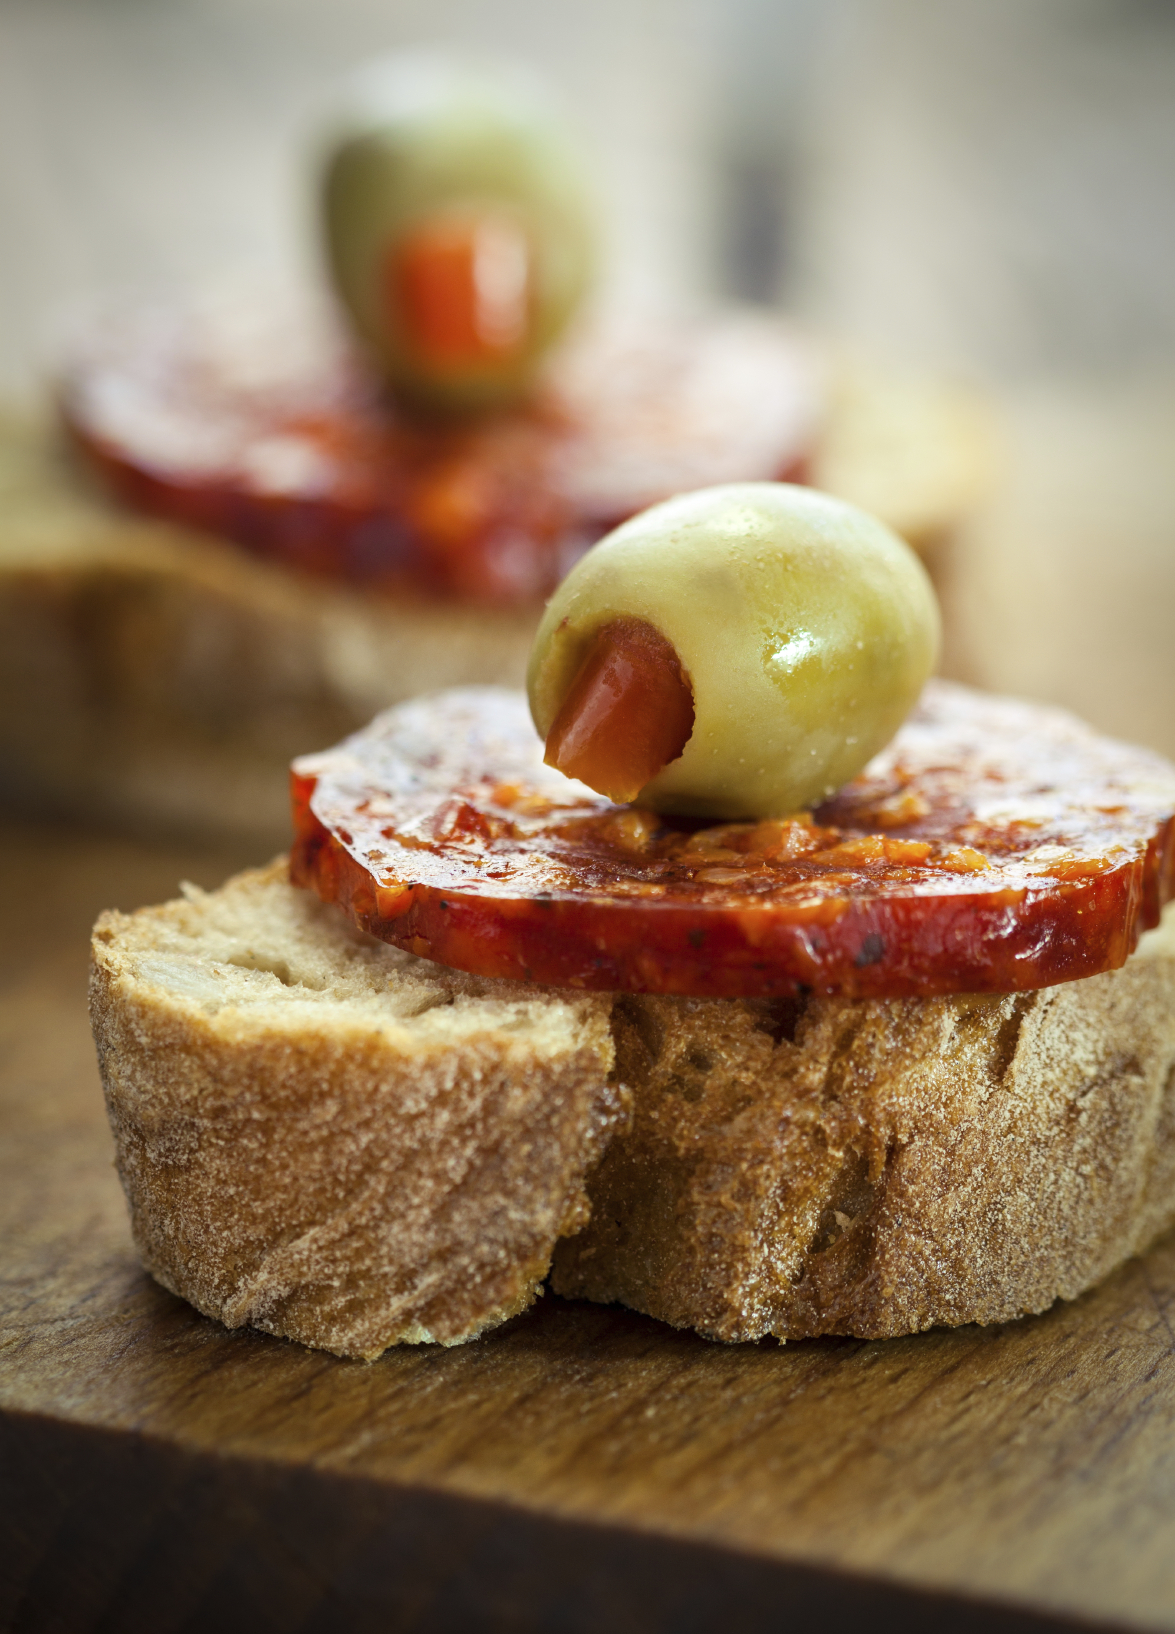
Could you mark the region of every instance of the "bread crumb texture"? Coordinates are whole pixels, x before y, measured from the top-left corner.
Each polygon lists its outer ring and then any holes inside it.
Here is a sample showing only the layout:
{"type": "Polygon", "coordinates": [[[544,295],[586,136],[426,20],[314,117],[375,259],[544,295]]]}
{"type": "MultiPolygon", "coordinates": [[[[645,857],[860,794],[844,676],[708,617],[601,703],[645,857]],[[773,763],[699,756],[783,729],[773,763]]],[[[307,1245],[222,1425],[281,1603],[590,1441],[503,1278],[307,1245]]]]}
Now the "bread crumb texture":
{"type": "Polygon", "coordinates": [[[1175,1220],[1175,916],[1120,971],[1033,993],[910,1000],[740,1001],[574,993],[472,977],[413,957],[353,930],[334,908],[289,885],[282,861],[156,908],[104,915],[95,929],[91,1008],[107,1102],[140,1255],[158,1281],[230,1327],[248,1324],[347,1356],[372,1358],[396,1342],[461,1343],[527,1306],[549,1273],[557,1293],[624,1304],[723,1341],[841,1333],[882,1338],[942,1324],[1003,1321],[1077,1295],[1175,1220]]]}
{"type": "Polygon", "coordinates": [[[187,887],[184,899],[129,915],[106,913],[95,927],[91,1006],[104,1088],[137,1245],[147,1269],[165,1286],[230,1327],[248,1324],[347,1356],[371,1358],[398,1342],[460,1343],[527,1306],[540,1290],[557,1237],[587,1217],[584,1179],[623,1112],[624,1095],[610,1080],[609,1000],[469,977],[412,957],[351,929],[336,910],[288,884],[284,862],[236,877],[214,894],[187,887]]]}
{"type": "Polygon", "coordinates": [[[614,1140],[588,1187],[593,1216],[585,1232],[557,1247],[552,1285],[560,1293],[627,1305],[724,1341],[843,1334],[882,1338],[949,1324],[1002,1322],[1078,1295],[1175,1220],[1175,920],[1169,917],[1120,971],[1029,993],[898,1000],[710,1001],[627,995],[616,1003],[617,1072],[634,1096],[632,1128],[614,1140]]]}

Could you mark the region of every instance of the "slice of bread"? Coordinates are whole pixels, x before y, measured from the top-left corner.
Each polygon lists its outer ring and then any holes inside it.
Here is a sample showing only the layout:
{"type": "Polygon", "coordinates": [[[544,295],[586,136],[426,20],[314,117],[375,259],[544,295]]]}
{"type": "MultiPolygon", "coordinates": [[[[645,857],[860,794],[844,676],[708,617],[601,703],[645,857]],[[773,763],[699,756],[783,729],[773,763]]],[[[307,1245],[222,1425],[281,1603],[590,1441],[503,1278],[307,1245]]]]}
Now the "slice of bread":
{"type": "Polygon", "coordinates": [[[302,576],[196,532],[122,512],[104,501],[77,471],[46,427],[0,416],[0,753],[0,797],[13,806],[75,814],[136,829],[237,835],[272,849],[289,842],[288,771],[293,756],[339,740],[390,703],[429,690],[476,682],[521,686],[538,610],[376,597],[302,576]]]}
{"type": "MultiPolygon", "coordinates": [[[[0,414],[0,793],[8,804],[85,816],[141,830],[220,832],[273,849],[288,842],[288,763],[295,756],[337,741],[393,702],[446,687],[476,683],[521,686],[540,606],[494,607],[366,594],[267,563],[210,536],[127,513],[108,503],[82,475],[49,424],[0,414]]],[[[963,515],[990,482],[992,438],[986,409],[944,388],[878,382],[847,372],[813,468],[816,483],[877,509],[925,549],[963,515]],[[891,425],[890,400],[903,407],[891,425]]]]}
{"type": "Polygon", "coordinates": [[[464,976],[372,941],[311,895],[290,887],[281,863],[158,908],[102,916],[95,933],[92,1008],[102,1074],[137,1243],[147,1268],[165,1285],[229,1325],[251,1324],[347,1355],[374,1356],[392,1342],[465,1340],[529,1303],[552,1261],[556,1291],[632,1307],[725,1340],[841,1333],[883,1337],[939,1325],[1004,1320],[1078,1294],[1175,1220],[1175,908],[1122,970],[1030,994],[905,1000],[774,1002],[580,994],[464,976]]]}
{"type": "Polygon", "coordinates": [[[400,952],[348,928],[338,911],[288,884],[284,864],[239,876],[211,895],[189,887],[185,899],[133,914],[106,913],[96,926],[91,997],[100,1066],[138,1250],[156,1280],[232,1328],[247,1323],[345,1356],[370,1357],[399,1342],[460,1343],[530,1304],[547,1272],[555,1241],[587,1218],[584,1179],[623,1113],[624,1095],[608,1080],[613,1058],[607,997],[563,995],[465,976],[400,952]]]}

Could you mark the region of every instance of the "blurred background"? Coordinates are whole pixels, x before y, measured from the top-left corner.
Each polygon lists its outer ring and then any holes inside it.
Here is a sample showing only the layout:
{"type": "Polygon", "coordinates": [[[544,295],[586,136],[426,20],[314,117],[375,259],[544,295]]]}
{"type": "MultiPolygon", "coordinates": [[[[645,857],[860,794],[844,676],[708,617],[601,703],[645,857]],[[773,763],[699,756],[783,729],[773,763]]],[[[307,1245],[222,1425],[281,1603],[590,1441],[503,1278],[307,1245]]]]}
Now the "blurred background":
{"type": "Polygon", "coordinates": [[[786,303],[832,330],[902,358],[1010,384],[1046,374],[1118,373],[1175,364],[1175,13],[1171,0],[726,0],[599,0],[591,8],[541,0],[0,0],[0,387],[8,393],[35,388],[48,324],[71,298],[121,284],[188,284],[229,272],[281,273],[314,257],[305,160],[315,119],[339,75],[370,54],[427,41],[488,50],[532,61],[560,91],[593,158],[609,223],[613,280],[639,296],[718,294],[786,303]]]}
{"type": "Polygon", "coordinates": [[[1175,753],[1171,619],[1175,593],[1175,2],[1162,0],[600,0],[588,8],[555,0],[0,0],[0,398],[35,401],[59,315],[81,297],[121,288],[185,288],[229,275],[287,276],[315,271],[307,156],[316,120],[337,77],[370,54],[426,42],[481,48],[533,62],[559,90],[593,162],[607,219],[610,283],[624,299],[685,303],[720,298],[783,306],[864,357],[967,381],[988,393],[1003,426],[1000,474],[989,501],[944,549],[938,575],[951,626],[945,668],[967,681],[1068,704],[1107,729],[1175,753]]]}

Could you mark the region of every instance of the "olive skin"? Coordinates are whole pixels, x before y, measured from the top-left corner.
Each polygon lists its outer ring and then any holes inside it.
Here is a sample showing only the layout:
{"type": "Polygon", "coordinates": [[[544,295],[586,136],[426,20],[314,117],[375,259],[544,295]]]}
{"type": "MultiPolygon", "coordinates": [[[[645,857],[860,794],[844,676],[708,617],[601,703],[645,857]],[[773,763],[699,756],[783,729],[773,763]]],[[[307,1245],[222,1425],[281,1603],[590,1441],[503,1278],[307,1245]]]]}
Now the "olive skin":
{"type": "Polygon", "coordinates": [[[357,77],[335,120],[322,170],[321,206],[327,261],[335,287],[363,345],[393,391],[407,402],[432,411],[468,412],[494,408],[525,395],[541,359],[575,312],[592,278],[595,258],[595,216],[589,188],[573,146],[537,85],[522,73],[473,66],[428,53],[409,53],[371,66],[357,77]],[[496,357],[446,364],[423,357],[388,291],[387,258],[421,225],[478,220],[495,222],[527,247],[526,331],[519,345],[496,357]]]}
{"type": "Polygon", "coordinates": [[[527,681],[531,713],[545,740],[595,630],[621,615],[646,620],[672,643],[692,685],[696,724],[682,754],[643,787],[637,802],[665,812],[725,819],[779,816],[823,800],[855,775],[890,740],[917,699],[936,661],[940,618],[930,581],[914,552],[886,526],[855,507],[806,487],[756,481],[701,490],[652,507],[614,530],[581,559],[550,600],[532,648],[527,681]]]}

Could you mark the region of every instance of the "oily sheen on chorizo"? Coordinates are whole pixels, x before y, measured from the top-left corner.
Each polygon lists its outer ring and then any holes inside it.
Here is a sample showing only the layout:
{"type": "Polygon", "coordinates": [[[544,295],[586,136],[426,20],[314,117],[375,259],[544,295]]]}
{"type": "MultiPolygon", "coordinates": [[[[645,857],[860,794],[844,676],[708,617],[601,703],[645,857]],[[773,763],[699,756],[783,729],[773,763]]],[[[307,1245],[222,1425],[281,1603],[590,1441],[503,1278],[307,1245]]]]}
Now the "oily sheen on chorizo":
{"type": "Polygon", "coordinates": [[[240,297],[221,302],[160,304],[95,322],[80,336],[60,389],[63,417],[77,445],[116,495],[134,508],[223,535],[253,552],[299,569],[401,595],[426,595],[497,604],[528,604],[551,593],[576,557],[607,529],[644,506],[698,483],[798,475],[813,445],[824,396],[814,354],[782,324],[735,314],[673,326],[601,329],[557,359],[531,400],[492,416],[436,420],[399,413],[328,315],[311,302],[240,297]]]}
{"type": "Polygon", "coordinates": [[[293,880],[340,904],[361,928],[415,953],[467,971],[562,986],[712,996],[780,996],[806,990],[882,997],[1032,989],[1120,967],[1175,888],[1175,767],[1148,751],[1107,739],[1062,712],[934,681],[889,748],[823,807],[786,818],[709,825],[613,804],[547,767],[522,696],[490,688],[440,694],[392,709],[337,748],[295,763],[293,880]]]}

